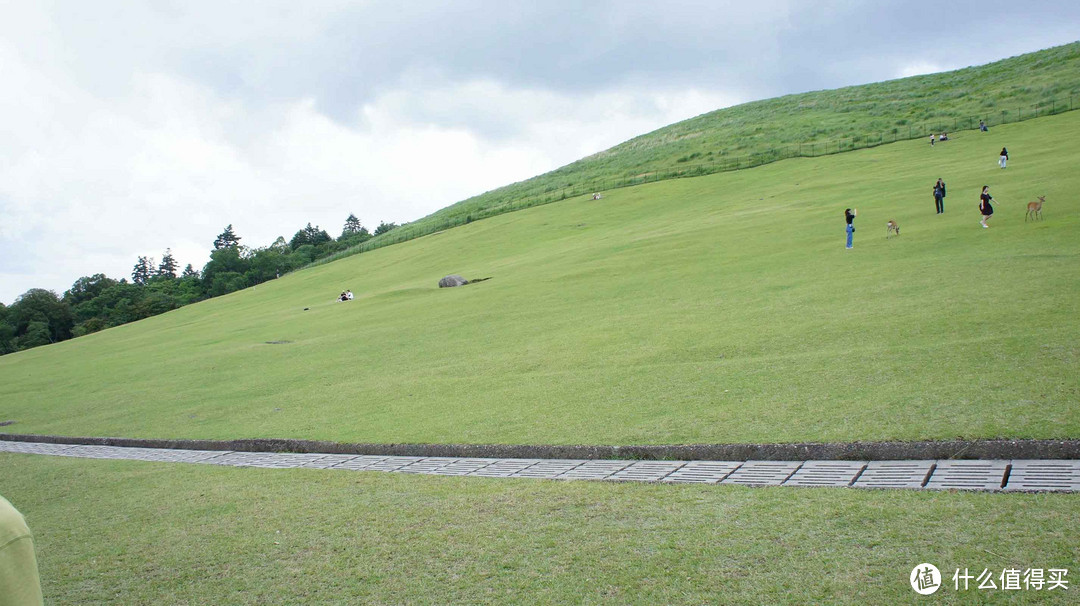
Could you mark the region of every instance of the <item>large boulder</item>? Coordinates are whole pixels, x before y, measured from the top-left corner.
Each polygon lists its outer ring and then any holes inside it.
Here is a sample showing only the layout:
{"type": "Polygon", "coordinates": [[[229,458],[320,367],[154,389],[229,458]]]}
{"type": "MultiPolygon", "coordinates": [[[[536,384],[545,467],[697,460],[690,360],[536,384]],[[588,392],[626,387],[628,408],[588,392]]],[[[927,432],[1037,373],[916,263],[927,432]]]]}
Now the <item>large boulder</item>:
{"type": "Polygon", "coordinates": [[[456,274],[446,276],[440,280],[438,284],[440,288],[461,286],[469,283],[468,280],[461,276],[456,274]]]}

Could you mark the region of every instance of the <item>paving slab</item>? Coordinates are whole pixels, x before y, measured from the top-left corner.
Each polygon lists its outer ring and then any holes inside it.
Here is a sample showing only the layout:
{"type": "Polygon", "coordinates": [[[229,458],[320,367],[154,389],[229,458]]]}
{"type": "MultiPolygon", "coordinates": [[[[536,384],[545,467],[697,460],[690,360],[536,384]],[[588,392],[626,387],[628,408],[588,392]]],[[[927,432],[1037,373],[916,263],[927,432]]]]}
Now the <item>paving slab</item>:
{"type": "Polygon", "coordinates": [[[924,487],[928,489],[994,490],[1001,489],[1009,461],[1003,460],[939,460],[924,487]]]}
{"type": "Polygon", "coordinates": [[[867,461],[807,461],[784,482],[783,486],[809,486],[848,487],[865,468],[867,461]]]}
{"type": "Polygon", "coordinates": [[[723,480],[721,484],[734,484],[752,486],[776,486],[781,484],[785,481],[797,470],[801,467],[802,462],[796,461],[748,461],[723,480]]]}
{"type": "Polygon", "coordinates": [[[315,469],[326,469],[333,468],[358,458],[358,455],[326,454],[317,459],[314,459],[301,465],[302,468],[315,469]]]}
{"type": "Polygon", "coordinates": [[[204,459],[198,462],[204,463],[227,466],[248,467],[255,466],[256,463],[260,463],[266,460],[266,453],[242,452],[231,451],[223,453],[220,456],[204,459]]]}
{"type": "Polygon", "coordinates": [[[388,458],[387,456],[369,455],[361,455],[351,457],[328,468],[337,469],[359,471],[368,469],[373,465],[380,463],[388,458]]]}
{"type": "Polygon", "coordinates": [[[393,456],[382,458],[381,460],[372,462],[362,469],[366,471],[396,471],[408,465],[415,463],[424,459],[424,457],[393,456]]]}
{"type": "Polygon", "coordinates": [[[445,457],[431,457],[422,459],[410,464],[401,467],[395,470],[397,473],[413,473],[430,474],[435,472],[439,469],[448,465],[458,460],[457,458],[445,457]]]}
{"type": "Polygon", "coordinates": [[[470,473],[471,476],[485,477],[504,478],[510,477],[541,462],[541,459],[498,459],[487,466],[470,473]]]}
{"type": "Polygon", "coordinates": [[[76,448],[70,448],[61,454],[64,456],[71,456],[83,458],[112,459],[121,459],[128,458],[127,448],[99,445],[87,445],[76,448]]]}
{"type": "Polygon", "coordinates": [[[0,441],[0,451],[5,452],[33,454],[60,455],[72,446],[67,445],[26,442],[16,442],[0,441]]]}
{"type": "Polygon", "coordinates": [[[685,465],[686,461],[638,461],[616,472],[606,479],[616,481],[638,481],[653,482],[662,480],[685,465]]]}
{"type": "Polygon", "coordinates": [[[511,477],[525,477],[547,479],[553,479],[566,472],[587,462],[586,460],[541,460],[541,461],[523,470],[512,475],[511,477]]]}
{"type": "Polygon", "coordinates": [[[471,458],[467,459],[459,459],[433,472],[438,475],[465,476],[481,470],[493,463],[494,459],[486,459],[471,458]]]}
{"type": "Polygon", "coordinates": [[[1080,491],[1080,460],[1013,460],[1007,482],[1004,491],[1080,491]]]}
{"type": "Polygon", "coordinates": [[[559,475],[556,479],[603,480],[634,463],[631,461],[590,460],[559,475]]]}
{"type": "Polygon", "coordinates": [[[852,485],[856,488],[921,488],[929,475],[936,461],[923,460],[921,461],[872,461],[868,462],[865,469],[852,485]]]}
{"type": "Polygon", "coordinates": [[[251,462],[248,466],[262,468],[287,469],[302,468],[325,457],[327,455],[314,453],[268,453],[271,455],[251,462]]]}
{"type": "Polygon", "coordinates": [[[177,449],[131,448],[126,458],[143,461],[156,462],[167,462],[196,463],[224,455],[230,451],[212,451],[177,449]]]}
{"type": "Polygon", "coordinates": [[[660,481],[672,483],[697,483],[714,484],[718,483],[742,466],[743,462],[717,461],[690,461],[660,481]]]}

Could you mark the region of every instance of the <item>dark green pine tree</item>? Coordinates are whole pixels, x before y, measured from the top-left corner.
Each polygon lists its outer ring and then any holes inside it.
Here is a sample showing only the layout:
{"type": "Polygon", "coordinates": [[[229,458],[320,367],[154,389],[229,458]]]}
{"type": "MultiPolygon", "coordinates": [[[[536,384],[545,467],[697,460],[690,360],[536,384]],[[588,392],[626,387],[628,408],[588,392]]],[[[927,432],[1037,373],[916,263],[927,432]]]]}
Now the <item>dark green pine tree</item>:
{"type": "Polygon", "coordinates": [[[214,249],[218,250],[226,248],[234,248],[239,246],[240,237],[235,234],[230,223],[225,229],[223,233],[218,235],[214,242],[214,249]]]}
{"type": "Polygon", "coordinates": [[[181,277],[184,278],[199,278],[199,271],[194,270],[193,266],[189,263],[182,272],[181,277]]]}
{"type": "Polygon", "coordinates": [[[132,282],[137,285],[145,285],[154,274],[154,259],[143,256],[139,256],[137,261],[133,268],[132,277],[132,282]]]}
{"type": "Polygon", "coordinates": [[[178,267],[178,264],[171,253],[171,248],[167,248],[163,255],[161,262],[158,267],[157,274],[159,276],[174,279],[177,277],[176,271],[178,267]]]}
{"type": "Polygon", "coordinates": [[[359,220],[355,215],[350,213],[350,214],[346,220],[344,226],[341,236],[342,238],[361,233],[364,228],[359,220]]]}

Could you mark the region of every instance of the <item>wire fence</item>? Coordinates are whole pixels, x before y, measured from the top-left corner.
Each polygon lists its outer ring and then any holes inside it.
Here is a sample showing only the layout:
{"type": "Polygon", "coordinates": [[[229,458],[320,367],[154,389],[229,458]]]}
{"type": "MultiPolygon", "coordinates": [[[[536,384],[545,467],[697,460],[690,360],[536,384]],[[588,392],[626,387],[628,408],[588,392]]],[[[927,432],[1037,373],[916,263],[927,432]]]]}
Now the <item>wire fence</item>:
{"type": "Polygon", "coordinates": [[[404,225],[358,245],[312,262],[309,267],[444,231],[464,224],[514,211],[615,189],[680,178],[686,178],[753,168],[785,159],[831,155],[902,141],[929,137],[934,134],[975,130],[982,124],[988,128],[1080,109],[1080,98],[1071,93],[1068,100],[1056,99],[1030,105],[986,113],[980,116],[955,117],[917,126],[907,125],[886,131],[840,138],[791,144],[752,153],[728,157],[721,155],[719,160],[706,163],[691,163],[679,162],[680,166],[660,169],[631,176],[611,177],[592,181],[585,185],[550,186],[542,192],[482,209],[404,225]]]}

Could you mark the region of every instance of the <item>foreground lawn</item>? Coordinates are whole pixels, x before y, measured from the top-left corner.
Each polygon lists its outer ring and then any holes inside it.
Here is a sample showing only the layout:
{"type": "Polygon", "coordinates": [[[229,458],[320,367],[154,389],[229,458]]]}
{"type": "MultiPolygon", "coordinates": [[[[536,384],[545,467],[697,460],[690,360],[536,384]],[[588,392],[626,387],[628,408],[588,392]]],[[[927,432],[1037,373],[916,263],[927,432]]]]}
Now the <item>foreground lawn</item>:
{"type": "Polygon", "coordinates": [[[947,583],[933,599],[952,603],[980,599],[1075,603],[1080,547],[1080,496],[687,486],[423,477],[371,472],[242,469],[0,454],[0,492],[25,514],[36,537],[44,593],[48,602],[149,604],[314,603],[904,603],[918,597],[907,583],[912,567],[927,561],[946,571],[947,583]],[[1070,591],[954,591],[951,576],[956,567],[1000,572],[1006,568],[1069,568],[1070,591]]]}
{"type": "Polygon", "coordinates": [[[286,276],[280,280],[97,334],[0,358],[0,420],[14,420],[12,432],[171,438],[291,437],[356,442],[575,443],[624,444],[1080,437],[1080,170],[1080,111],[972,133],[931,149],[920,140],[829,157],[785,161],[757,169],[612,191],[603,201],[573,200],[501,216],[286,276]],[[998,210],[987,231],[978,227],[977,196],[983,184],[991,185],[998,210]],[[450,272],[492,280],[458,289],[436,289],[437,280],[450,272]],[[858,207],[854,251],[844,251],[843,209],[858,207]],[[947,181],[946,215],[935,215],[930,189],[939,176],[947,181]],[[1024,223],[1025,202],[1045,194],[1044,222],[1024,223]],[[995,164],[1003,144],[1014,157],[1006,171],[995,164]],[[886,240],[885,222],[898,220],[903,236],[886,240]],[[330,302],[345,287],[358,293],[356,302],[330,302]]]}

